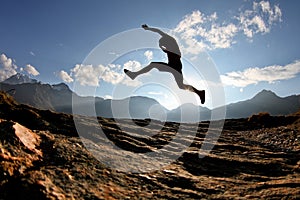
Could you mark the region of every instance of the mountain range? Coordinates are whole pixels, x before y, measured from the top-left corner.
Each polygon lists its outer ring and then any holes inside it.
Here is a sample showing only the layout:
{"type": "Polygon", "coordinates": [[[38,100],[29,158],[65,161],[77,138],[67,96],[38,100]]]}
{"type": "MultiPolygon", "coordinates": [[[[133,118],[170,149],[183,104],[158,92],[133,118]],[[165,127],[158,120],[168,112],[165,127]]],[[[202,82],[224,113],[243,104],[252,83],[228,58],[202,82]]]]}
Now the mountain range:
{"type": "MultiPolygon", "coordinates": [[[[118,100],[104,99],[100,97],[82,97],[73,92],[67,85],[63,83],[51,85],[42,83],[25,75],[19,73],[0,83],[0,90],[5,91],[10,93],[18,103],[27,104],[40,109],[51,110],[58,112],[72,113],[72,99],[79,114],[87,115],[91,114],[86,110],[86,105],[95,105],[96,115],[109,118],[131,118],[138,119],[151,118],[161,120],[165,120],[177,122],[184,120],[184,122],[192,122],[210,120],[212,111],[216,111],[201,106],[197,106],[193,104],[185,104],[173,110],[168,110],[161,105],[156,100],[146,97],[138,96],[134,96],[118,100]],[[182,119],[182,113],[183,109],[185,113],[191,113],[182,119]],[[129,105],[129,112],[125,105],[129,105]]],[[[272,115],[286,115],[297,112],[300,108],[300,95],[294,95],[286,97],[279,97],[273,91],[263,90],[250,99],[230,104],[226,106],[226,118],[244,118],[260,112],[267,112],[272,115]]]]}

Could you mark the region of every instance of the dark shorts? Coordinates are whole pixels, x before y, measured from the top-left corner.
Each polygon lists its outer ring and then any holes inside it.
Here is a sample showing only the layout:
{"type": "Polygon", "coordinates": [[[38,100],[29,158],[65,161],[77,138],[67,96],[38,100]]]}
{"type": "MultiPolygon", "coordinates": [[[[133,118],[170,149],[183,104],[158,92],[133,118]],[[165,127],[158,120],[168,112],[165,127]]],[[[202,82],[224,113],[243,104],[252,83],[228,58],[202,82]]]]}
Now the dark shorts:
{"type": "Polygon", "coordinates": [[[182,71],[182,69],[181,56],[171,52],[167,52],[168,60],[168,65],[177,71],[181,73],[182,71]]]}
{"type": "Polygon", "coordinates": [[[156,67],[159,71],[170,72],[171,74],[173,69],[174,70],[181,74],[182,74],[182,66],[181,62],[177,63],[176,61],[176,63],[172,62],[173,63],[168,62],[170,63],[158,62],[153,62],[151,63],[158,64],[156,67]]]}
{"type": "Polygon", "coordinates": [[[182,63],[180,62],[173,62],[169,63],[159,62],[152,62],[152,64],[156,64],[156,67],[159,71],[163,72],[167,72],[172,73],[176,81],[179,88],[184,88],[183,78],[182,71],[182,63]]]}
{"type": "Polygon", "coordinates": [[[182,64],[180,60],[175,62],[173,61],[174,62],[169,62],[168,65],[169,66],[180,73],[182,73],[182,64]]]}

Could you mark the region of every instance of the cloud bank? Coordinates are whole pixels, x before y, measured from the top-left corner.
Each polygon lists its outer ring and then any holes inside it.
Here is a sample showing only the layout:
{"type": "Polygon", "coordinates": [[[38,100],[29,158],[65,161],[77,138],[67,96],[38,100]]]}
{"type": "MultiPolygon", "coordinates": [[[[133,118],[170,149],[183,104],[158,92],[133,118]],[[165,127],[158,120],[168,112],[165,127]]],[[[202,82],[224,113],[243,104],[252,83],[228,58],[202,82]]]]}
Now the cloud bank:
{"type": "Polygon", "coordinates": [[[36,69],[35,67],[30,64],[27,64],[25,68],[23,69],[30,75],[36,76],[40,74],[36,69]]]}
{"type": "Polygon", "coordinates": [[[219,21],[218,16],[216,12],[210,15],[206,15],[198,10],[194,11],[190,14],[186,15],[178,24],[174,30],[174,34],[180,34],[178,35],[182,40],[182,48],[185,53],[197,54],[205,50],[211,50],[229,48],[235,43],[236,43],[235,38],[238,34],[243,34],[250,40],[257,34],[264,34],[269,33],[273,25],[278,22],[281,22],[282,12],[278,5],[272,6],[268,1],[261,1],[260,3],[254,2],[253,1],[251,9],[241,10],[239,14],[230,19],[230,23],[223,21],[219,21]]]}
{"type": "Polygon", "coordinates": [[[276,81],[287,80],[296,77],[296,75],[300,73],[300,60],[298,60],[294,62],[283,66],[279,65],[275,65],[267,66],[262,68],[258,68],[256,67],[244,69],[243,71],[237,71],[229,72],[224,75],[221,75],[221,79],[223,83],[224,84],[228,86],[233,86],[242,88],[252,84],[257,84],[260,82],[264,82],[273,83],[276,81]]]}
{"type": "Polygon", "coordinates": [[[73,79],[66,71],[62,70],[57,74],[59,78],[60,78],[65,82],[70,83],[74,81],[73,79]]]}
{"type": "Polygon", "coordinates": [[[142,83],[138,82],[140,81],[130,79],[124,74],[123,69],[128,69],[134,71],[138,71],[141,67],[141,62],[131,60],[127,62],[122,66],[120,65],[110,64],[107,66],[101,65],[90,65],[76,64],[75,67],[70,70],[70,75],[62,69],[57,75],[65,82],[69,83],[75,81],[84,86],[99,86],[101,81],[115,85],[118,84],[123,84],[129,86],[136,86],[142,83]]]}
{"type": "Polygon", "coordinates": [[[5,54],[1,54],[0,57],[0,81],[4,81],[5,80],[13,75],[14,75],[18,72],[16,71],[18,67],[15,65],[12,59],[7,57],[5,54]]]}

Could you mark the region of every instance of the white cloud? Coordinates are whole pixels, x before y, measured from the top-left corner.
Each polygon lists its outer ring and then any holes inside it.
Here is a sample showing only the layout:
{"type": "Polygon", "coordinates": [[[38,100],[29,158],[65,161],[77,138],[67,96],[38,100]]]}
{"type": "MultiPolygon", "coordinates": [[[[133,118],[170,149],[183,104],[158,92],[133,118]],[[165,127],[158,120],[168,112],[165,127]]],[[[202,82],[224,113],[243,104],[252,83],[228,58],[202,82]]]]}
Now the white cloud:
{"type": "Polygon", "coordinates": [[[63,70],[61,70],[58,74],[59,77],[65,82],[69,83],[74,81],[72,77],[66,72],[63,70]]]}
{"type": "Polygon", "coordinates": [[[197,54],[202,51],[206,49],[210,49],[227,48],[231,46],[234,42],[233,38],[236,34],[238,30],[237,26],[233,23],[225,24],[224,23],[221,25],[217,23],[217,13],[212,13],[214,14],[206,16],[199,11],[194,11],[193,13],[184,17],[184,18],[177,26],[174,30],[175,33],[179,33],[180,36],[183,40],[183,49],[188,53],[197,54]]]}
{"type": "Polygon", "coordinates": [[[75,77],[75,80],[79,82],[81,85],[94,86],[98,86],[99,84],[99,76],[104,72],[105,68],[105,67],[101,65],[96,66],[90,65],[86,65],[78,64],[71,70],[71,74],[75,77]]]}
{"type": "Polygon", "coordinates": [[[153,59],[153,52],[149,50],[147,50],[146,52],[145,50],[144,56],[146,56],[147,60],[150,61],[153,59]]]}
{"type": "Polygon", "coordinates": [[[186,43],[180,48],[184,51],[182,52],[193,54],[195,55],[200,54],[198,53],[205,51],[203,50],[210,48],[202,41],[198,41],[198,40],[194,38],[189,38],[191,39],[186,39],[184,42],[186,43]]]}
{"type": "Polygon", "coordinates": [[[121,83],[124,79],[125,78],[125,74],[123,73],[121,73],[117,71],[112,70],[112,68],[106,67],[102,69],[104,70],[101,76],[99,77],[106,82],[110,83],[114,85],[121,83]]]}
{"type": "Polygon", "coordinates": [[[270,32],[271,28],[276,21],[281,22],[282,13],[280,9],[277,5],[271,6],[269,2],[265,1],[262,1],[258,3],[253,1],[253,5],[251,10],[244,10],[246,11],[240,13],[240,15],[236,18],[239,20],[240,24],[240,28],[243,32],[248,38],[252,38],[255,34],[259,33],[264,34],[270,32]]]}
{"type": "Polygon", "coordinates": [[[236,33],[238,29],[233,23],[227,24],[223,24],[221,25],[216,22],[218,18],[216,13],[206,16],[199,11],[193,11],[191,15],[186,15],[182,21],[178,24],[174,30],[175,34],[177,33],[183,40],[183,49],[188,53],[197,54],[202,51],[206,49],[229,48],[234,41],[232,40],[236,33]]]}
{"type": "Polygon", "coordinates": [[[281,22],[282,11],[277,5],[272,6],[268,1],[262,1],[258,3],[254,2],[251,9],[241,10],[237,16],[233,16],[230,20],[230,22],[224,21],[218,21],[217,12],[210,15],[206,15],[198,10],[187,15],[181,20],[173,31],[173,34],[178,35],[178,38],[181,38],[181,48],[185,53],[196,54],[204,50],[209,50],[229,48],[236,42],[235,38],[240,32],[249,38],[253,38],[254,35],[259,33],[264,34],[269,33],[275,22],[281,22]]]}
{"type": "Polygon", "coordinates": [[[119,70],[122,69],[122,66],[118,64],[109,64],[108,67],[115,70],[119,70]]]}
{"type": "Polygon", "coordinates": [[[12,59],[7,57],[5,54],[1,54],[0,56],[0,60],[1,64],[4,69],[8,69],[12,68],[13,64],[12,59]]]}
{"type": "Polygon", "coordinates": [[[35,68],[36,67],[31,66],[33,65],[27,64],[25,68],[24,69],[27,73],[31,75],[36,76],[40,74],[35,68]]]}
{"type": "Polygon", "coordinates": [[[202,14],[198,9],[197,11],[193,11],[192,14],[188,15],[186,15],[182,21],[178,24],[175,30],[177,32],[183,32],[187,30],[190,30],[193,26],[204,23],[204,21],[206,21],[204,14],[202,14]]]}
{"type": "Polygon", "coordinates": [[[94,65],[89,65],[77,64],[71,71],[70,75],[69,75],[65,72],[65,76],[79,82],[80,85],[89,86],[99,86],[101,80],[103,81],[114,85],[119,84],[123,84],[129,86],[136,86],[140,84],[142,84],[137,80],[131,80],[128,76],[127,77],[123,71],[124,68],[135,71],[139,70],[141,68],[141,64],[137,61],[127,61],[123,66],[123,67],[120,65],[110,64],[107,66],[101,65],[101,64],[96,66],[94,65]]]}
{"type": "Polygon", "coordinates": [[[169,95],[168,97],[168,94],[165,93],[160,91],[149,91],[148,93],[149,95],[160,96],[166,99],[168,99],[169,95]]]}
{"type": "Polygon", "coordinates": [[[255,35],[253,34],[262,33],[266,33],[270,31],[269,28],[267,28],[265,23],[261,17],[259,16],[255,16],[252,18],[248,18],[243,16],[239,16],[241,17],[239,18],[242,26],[242,29],[244,33],[248,38],[251,38],[255,35]]]}
{"type": "Polygon", "coordinates": [[[114,98],[110,95],[105,95],[104,98],[107,99],[112,99],[114,98]]]}
{"type": "Polygon", "coordinates": [[[129,60],[131,61],[127,61],[123,66],[124,69],[127,69],[133,71],[137,71],[141,69],[142,67],[140,62],[133,60],[129,60]]]}
{"type": "Polygon", "coordinates": [[[270,24],[276,21],[281,21],[282,14],[281,10],[278,5],[274,5],[273,9],[272,7],[268,1],[262,1],[258,3],[254,2],[253,5],[253,10],[258,11],[260,10],[267,15],[269,24],[270,24]]]}
{"type": "Polygon", "coordinates": [[[29,53],[33,56],[35,56],[35,53],[31,51],[29,53]]]}
{"type": "Polygon", "coordinates": [[[296,77],[296,75],[300,73],[300,60],[295,61],[295,62],[288,64],[284,66],[276,65],[268,66],[261,68],[248,68],[242,71],[235,71],[224,74],[226,75],[221,75],[221,79],[223,83],[223,84],[228,85],[234,86],[242,88],[252,84],[257,84],[260,82],[265,82],[272,83],[276,81],[285,80],[287,80],[296,77]]]}
{"type": "Polygon", "coordinates": [[[0,57],[0,81],[3,81],[8,78],[17,73],[17,71],[16,71],[18,67],[13,63],[12,59],[7,57],[5,54],[1,54],[0,57]]]}
{"type": "Polygon", "coordinates": [[[206,40],[211,44],[213,48],[217,49],[218,48],[228,48],[234,43],[233,38],[236,34],[237,30],[237,27],[233,24],[232,23],[224,26],[212,25],[211,30],[209,30],[206,36],[206,40]]]}

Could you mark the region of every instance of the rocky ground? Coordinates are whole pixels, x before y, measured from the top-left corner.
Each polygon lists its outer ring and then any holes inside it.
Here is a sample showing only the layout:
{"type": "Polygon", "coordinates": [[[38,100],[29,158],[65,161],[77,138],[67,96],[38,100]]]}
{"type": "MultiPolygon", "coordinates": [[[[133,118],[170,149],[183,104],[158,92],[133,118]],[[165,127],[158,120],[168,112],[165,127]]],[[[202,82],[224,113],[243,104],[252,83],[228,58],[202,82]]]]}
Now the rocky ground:
{"type": "MultiPolygon", "coordinates": [[[[226,120],[221,134],[212,151],[203,158],[199,158],[199,151],[207,134],[210,122],[199,122],[197,130],[193,137],[186,137],[184,141],[190,140],[191,144],[179,157],[168,165],[157,167],[153,160],[147,157],[147,153],[155,152],[171,142],[176,135],[179,126],[192,133],[192,124],[165,123],[162,128],[159,122],[151,120],[151,130],[147,125],[150,121],[144,120],[135,121],[139,126],[131,126],[128,120],[117,120],[98,118],[96,121],[86,117],[79,118],[86,131],[80,138],[74,123],[73,116],[40,110],[27,106],[18,104],[11,98],[4,93],[0,93],[0,199],[250,199],[300,199],[300,112],[289,116],[275,117],[262,114],[246,119],[226,120]],[[113,167],[109,163],[109,159],[116,159],[125,164],[121,167],[113,167]],[[138,168],[142,168],[146,165],[155,166],[150,171],[138,172],[138,168]],[[126,163],[131,163],[136,169],[126,171],[126,163]],[[146,155],[142,162],[137,162],[135,158],[146,155]],[[98,147],[94,153],[89,145],[98,147]],[[98,134],[100,128],[106,137],[98,134]],[[111,144],[123,149],[122,151],[115,147],[111,148],[111,144]],[[127,128],[125,132],[117,124],[127,128]],[[143,136],[135,135],[143,131],[143,136]],[[100,161],[95,158],[95,152],[98,157],[100,161]],[[151,135],[152,131],[158,134],[151,135]]],[[[168,148],[166,153],[173,154],[172,148],[168,148]]]]}

